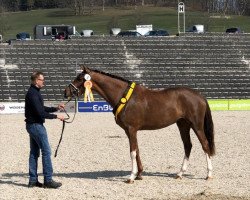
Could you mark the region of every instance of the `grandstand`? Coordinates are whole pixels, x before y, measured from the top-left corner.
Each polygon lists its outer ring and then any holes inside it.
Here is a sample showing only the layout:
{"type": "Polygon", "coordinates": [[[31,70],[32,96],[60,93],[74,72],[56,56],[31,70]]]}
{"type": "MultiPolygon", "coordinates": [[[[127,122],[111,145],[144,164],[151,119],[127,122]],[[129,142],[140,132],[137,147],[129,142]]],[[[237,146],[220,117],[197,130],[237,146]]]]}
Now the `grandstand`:
{"type": "MultiPolygon", "coordinates": [[[[185,85],[198,90],[208,99],[250,99],[250,34],[234,34],[232,35],[219,33],[217,34],[205,33],[207,34],[186,34],[182,36],[174,37],[137,37],[133,38],[105,37],[85,37],[80,39],[59,41],[44,40],[14,41],[9,45],[5,44],[0,44],[0,82],[1,86],[0,102],[24,102],[25,92],[30,84],[30,76],[33,70],[40,70],[45,73],[46,85],[42,91],[43,96],[45,101],[62,101],[64,88],[76,75],[76,70],[79,70],[79,65],[84,64],[90,68],[99,70],[117,75],[129,80],[134,81],[149,88],[165,88],[185,85]]],[[[102,100],[99,96],[95,94],[97,100],[102,100]]]]}

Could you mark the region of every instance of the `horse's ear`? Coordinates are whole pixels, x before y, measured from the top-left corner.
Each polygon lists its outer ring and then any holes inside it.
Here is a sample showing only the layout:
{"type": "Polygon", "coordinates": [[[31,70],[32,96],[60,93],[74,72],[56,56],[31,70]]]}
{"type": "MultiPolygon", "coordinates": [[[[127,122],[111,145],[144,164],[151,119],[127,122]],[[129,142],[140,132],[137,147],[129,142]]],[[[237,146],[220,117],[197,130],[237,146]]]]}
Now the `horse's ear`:
{"type": "Polygon", "coordinates": [[[87,68],[83,65],[80,66],[80,67],[83,72],[87,69],[84,68],[87,68]]]}
{"type": "Polygon", "coordinates": [[[88,73],[88,75],[91,71],[91,69],[90,69],[84,65],[81,65],[81,67],[82,73],[86,73],[84,74],[88,73]]]}
{"type": "Polygon", "coordinates": [[[84,65],[81,65],[81,69],[83,73],[88,73],[89,72],[89,68],[84,65]]]}

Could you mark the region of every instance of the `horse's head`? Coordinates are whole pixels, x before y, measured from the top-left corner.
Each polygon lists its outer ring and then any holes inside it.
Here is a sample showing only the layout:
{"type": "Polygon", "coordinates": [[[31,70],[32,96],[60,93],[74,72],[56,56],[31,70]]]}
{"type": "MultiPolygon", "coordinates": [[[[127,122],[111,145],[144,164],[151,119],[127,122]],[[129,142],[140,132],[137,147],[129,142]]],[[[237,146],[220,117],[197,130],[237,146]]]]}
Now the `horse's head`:
{"type": "Polygon", "coordinates": [[[77,97],[82,95],[84,93],[85,89],[84,85],[85,81],[90,80],[91,78],[89,74],[91,70],[84,66],[81,67],[82,71],[79,75],[78,73],[77,77],[65,88],[64,95],[64,97],[67,98],[77,97]]]}

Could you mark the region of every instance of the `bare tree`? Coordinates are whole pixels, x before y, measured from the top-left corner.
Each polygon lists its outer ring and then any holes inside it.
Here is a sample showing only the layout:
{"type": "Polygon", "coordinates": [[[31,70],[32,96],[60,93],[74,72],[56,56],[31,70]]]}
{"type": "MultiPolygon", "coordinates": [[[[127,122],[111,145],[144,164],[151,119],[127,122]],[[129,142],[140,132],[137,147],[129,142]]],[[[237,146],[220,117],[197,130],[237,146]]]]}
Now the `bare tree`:
{"type": "Polygon", "coordinates": [[[16,12],[14,11],[19,11],[19,0],[13,0],[8,2],[8,7],[11,9],[9,10],[16,12]]]}
{"type": "Polygon", "coordinates": [[[73,7],[75,15],[83,15],[84,14],[85,0],[74,0],[73,4],[74,2],[73,7]]]}
{"type": "Polygon", "coordinates": [[[104,12],[105,8],[105,0],[102,0],[102,9],[104,12]]]}
{"type": "Polygon", "coordinates": [[[10,27],[7,22],[7,19],[4,13],[5,13],[6,10],[5,9],[2,4],[1,6],[0,4],[0,34],[3,35],[7,32],[6,31],[10,29],[10,27]]]}
{"type": "Polygon", "coordinates": [[[229,14],[235,14],[242,15],[247,13],[248,5],[249,7],[250,1],[248,0],[206,0],[204,6],[203,4],[203,9],[205,6],[208,12],[211,13],[219,13],[224,15],[229,14]]]}
{"type": "Polygon", "coordinates": [[[73,7],[74,13],[75,15],[79,15],[92,14],[94,12],[94,8],[96,4],[94,3],[97,3],[93,0],[75,0],[69,4],[72,9],[73,7]]]}
{"type": "Polygon", "coordinates": [[[245,12],[244,13],[245,15],[249,15],[250,17],[250,0],[245,0],[247,1],[246,8],[245,12]]]}
{"type": "Polygon", "coordinates": [[[238,13],[236,14],[241,15],[242,15],[246,13],[247,6],[250,2],[247,0],[239,0],[237,1],[238,11],[237,9],[238,13]]]}

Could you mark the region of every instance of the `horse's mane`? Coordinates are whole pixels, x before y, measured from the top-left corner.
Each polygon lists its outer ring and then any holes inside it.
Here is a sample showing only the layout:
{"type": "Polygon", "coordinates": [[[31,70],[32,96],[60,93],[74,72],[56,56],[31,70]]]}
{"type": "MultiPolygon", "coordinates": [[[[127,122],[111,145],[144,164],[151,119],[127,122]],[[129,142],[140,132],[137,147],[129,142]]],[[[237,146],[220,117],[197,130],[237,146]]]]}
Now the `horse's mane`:
{"type": "Polygon", "coordinates": [[[128,80],[123,78],[116,75],[110,74],[102,71],[96,70],[91,70],[97,73],[103,74],[116,79],[121,80],[128,83],[130,83],[132,82],[128,80]]]}

